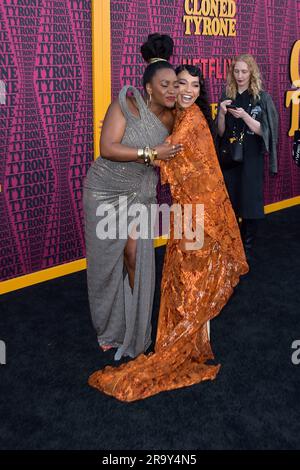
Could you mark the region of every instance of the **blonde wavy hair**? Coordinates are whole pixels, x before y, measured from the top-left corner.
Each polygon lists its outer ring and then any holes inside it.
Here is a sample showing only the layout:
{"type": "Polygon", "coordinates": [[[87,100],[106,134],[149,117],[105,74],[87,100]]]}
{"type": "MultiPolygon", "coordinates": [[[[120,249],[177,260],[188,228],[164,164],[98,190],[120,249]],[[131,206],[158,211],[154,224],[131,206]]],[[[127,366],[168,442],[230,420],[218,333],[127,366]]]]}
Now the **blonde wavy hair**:
{"type": "Polygon", "coordinates": [[[236,63],[241,61],[246,63],[250,72],[250,81],[248,89],[249,93],[253,96],[255,100],[258,99],[260,91],[262,90],[262,82],[260,72],[257,64],[253,56],[249,54],[240,54],[233,59],[230,65],[227,75],[227,80],[226,93],[227,97],[234,100],[236,97],[238,89],[237,84],[234,77],[234,68],[236,63]]]}

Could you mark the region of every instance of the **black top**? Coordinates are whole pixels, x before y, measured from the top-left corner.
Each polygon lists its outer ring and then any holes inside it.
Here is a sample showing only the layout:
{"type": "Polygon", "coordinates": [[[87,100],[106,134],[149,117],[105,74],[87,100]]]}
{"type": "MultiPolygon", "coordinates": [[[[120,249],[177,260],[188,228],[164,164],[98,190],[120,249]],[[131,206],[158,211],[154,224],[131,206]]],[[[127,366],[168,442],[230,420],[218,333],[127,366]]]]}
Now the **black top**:
{"type": "MultiPolygon", "coordinates": [[[[225,122],[226,136],[231,137],[236,133],[238,136],[244,128],[245,129],[244,144],[244,148],[248,154],[248,152],[259,154],[264,150],[263,139],[252,131],[247,126],[242,119],[237,119],[232,116],[229,111],[227,112],[225,122]]],[[[246,90],[242,93],[237,93],[236,99],[231,103],[239,107],[241,107],[246,110],[251,117],[261,122],[262,118],[262,109],[259,103],[255,104],[254,100],[248,90],[246,90]]]]}
{"type": "MultiPolygon", "coordinates": [[[[236,119],[227,111],[225,119],[225,138],[231,137],[235,134],[237,137],[244,128],[245,130],[243,145],[243,163],[232,169],[224,171],[224,178],[233,207],[237,215],[244,218],[264,218],[263,182],[264,162],[264,152],[265,148],[263,138],[251,131],[242,119],[236,119]]],[[[250,93],[247,90],[242,93],[238,93],[232,104],[245,109],[252,117],[260,122],[262,121],[263,113],[260,100],[256,104],[250,93]]]]}

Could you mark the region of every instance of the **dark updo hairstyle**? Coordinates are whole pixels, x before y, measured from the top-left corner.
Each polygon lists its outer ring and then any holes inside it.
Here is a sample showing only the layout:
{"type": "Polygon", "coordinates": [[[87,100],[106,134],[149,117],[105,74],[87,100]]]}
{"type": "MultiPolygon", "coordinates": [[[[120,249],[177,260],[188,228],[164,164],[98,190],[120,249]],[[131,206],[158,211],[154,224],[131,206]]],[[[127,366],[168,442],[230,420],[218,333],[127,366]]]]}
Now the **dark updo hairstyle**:
{"type": "Polygon", "coordinates": [[[186,64],[184,64],[177,67],[175,71],[177,75],[185,70],[191,75],[199,78],[200,88],[200,94],[195,102],[199,107],[205,117],[210,129],[212,135],[215,140],[216,136],[216,128],[212,118],[211,113],[210,107],[208,101],[207,93],[203,76],[201,70],[197,66],[186,64]]]}
{"type": "Polygon", "coordinates": [[[142,56],[147,63],[150,59],[157,58],[166,59],[148,65],[145,70],[143,77],[143,86],[146,91],[146,84],[150,82],[157,71],[164,68],[175,70],[173,67],[168,61],[173,52],[173,48],[174,44],[172,38],[167,35],[162,35],[158,33],[154,33],[149,35],[147,40],[141,47],[141,52],[142,56]]]}

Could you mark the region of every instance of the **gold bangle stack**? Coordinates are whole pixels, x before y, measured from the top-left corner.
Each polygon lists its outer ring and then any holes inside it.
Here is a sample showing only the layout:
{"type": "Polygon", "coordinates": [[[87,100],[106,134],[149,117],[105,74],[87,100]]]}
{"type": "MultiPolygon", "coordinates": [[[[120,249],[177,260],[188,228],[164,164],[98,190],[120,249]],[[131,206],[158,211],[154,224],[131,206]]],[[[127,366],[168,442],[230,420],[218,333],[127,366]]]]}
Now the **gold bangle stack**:
{"type": "Polygon", "coordinates": [[[144,149],[141,148],[137,150],[138,158],[142,158],[144,153],[144,149]]]}
{"type": "Polygon", "coordinates": [[[137,154],[138,152],[138,158],[144,159],[143,160],[146,166],[154,165],[153,164],[154,161],[157,157],[157,150],[153,149],[148,146],[146,146],[146,147],[142,149],[143,148],[138,149],[137,154]]]}

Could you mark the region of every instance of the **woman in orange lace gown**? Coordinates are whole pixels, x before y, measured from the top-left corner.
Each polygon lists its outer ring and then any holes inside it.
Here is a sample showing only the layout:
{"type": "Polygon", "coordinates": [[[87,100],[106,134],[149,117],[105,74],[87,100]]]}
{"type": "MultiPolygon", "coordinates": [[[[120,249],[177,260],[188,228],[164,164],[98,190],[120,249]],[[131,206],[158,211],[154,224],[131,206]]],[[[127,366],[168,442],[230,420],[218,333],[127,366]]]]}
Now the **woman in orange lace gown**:
{"type": "MultiPolygon", "coordinates": [[[[184,151],[168,163],[160,162],[162,182],[169,182],[174,202],[183,208],[183,204],[204,204],[204,243],[202,248],[190,250],[187,238],[175,239],[172,224],[164,262],[157,338],[155,346],[155,352],[148,355],[141,354],[135,359],[118,367],[109,366],[92,374],[89,379],[89,384],[97,389],[122,401],[132,401],[145,398],[163,391],[191,385],[209,379],[214,379],[218,372],[220,365],[206,364],[207,359],[214,359],[207,332],[207,322],[218,314],[227,302],[239,280],[239,276],[245,274],[248,270],[239,230],[218,163],[213,140],[207,120],[200,108],[195,102],[199,97],[202,80],[199,70],[188,65],[179,69],[178,78],[180,84],[174,130],[169,139],[174,143],[183,143],[184,151]]],[[[193,229],[198,221],[195,210],[193,216],[193,229]]]]}

